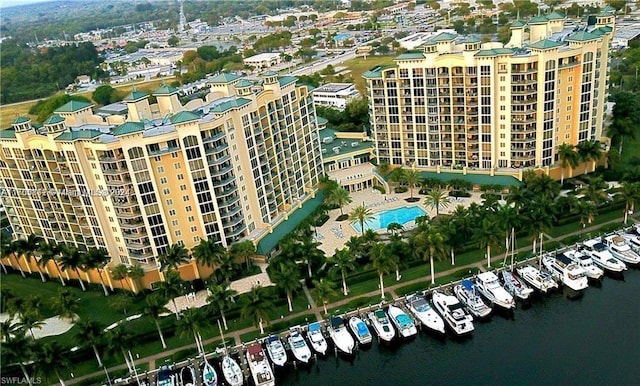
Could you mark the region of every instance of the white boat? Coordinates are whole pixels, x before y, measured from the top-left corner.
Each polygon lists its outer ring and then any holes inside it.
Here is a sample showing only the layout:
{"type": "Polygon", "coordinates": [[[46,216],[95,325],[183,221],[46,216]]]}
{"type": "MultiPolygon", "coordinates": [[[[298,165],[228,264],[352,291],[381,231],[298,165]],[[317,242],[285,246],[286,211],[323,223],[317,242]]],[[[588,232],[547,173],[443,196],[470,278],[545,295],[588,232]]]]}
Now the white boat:
{"type": "Polygon", "coordinates": [[[214,367],[208,362],[206,360],[202,368],[202,384],[205,386],[216,386],[218,382],[217,373],[216,374],[214,367]]]}
{"type": "Polygon", "coordinates": [[[395,331],[392,326],[387,315],[383,310],[380,309],[373,312],[370,312],[366,315],[379,338],[384,341],[389,342],[395,337],[395,331]]]}
{"type": "Polygon", "coordinates": [[[326,353],[328,346],[325,338],[322,331],[322,326],[318,321],[309,325],[308,328],[307,337],[310,342],[313,349],[318,353],[322,355],[326,353]]]}
{"type": "Polygon", "coordinates": [[[416,294],[407,297],[407,305],[409,309],[420,323],[430,329],[443,334],[445,333],[445,326],[444,321],[440,315],[436,312],[422,295],[416,294]]]}
{"type": "Polygon", "coordinates": [[[369,329],[362,319],[356,316],[349,318],[349,326],[354,335],[358,341],[358,343],[362,345],[372,343],[372,337],[371,333],[369,329]]]}
{"type": "Polygon", "coordinates": [[[580,291],[586,289],[588,286],[586,271],[571,259],[563,254],[558,254],[556,255],[547,255],[542,258],[542,263],[546,270],[557,280],[561,281],[566,286],[575,291],[580,291]]]}
{"type": "Polygon", "coordinates": [[[190,366],[186,366],[181,369],[180,373],[180,377],[181,385],[184,386],[195,386],[196,381],[196,377],[195,370],[190,366]]]}
{"type": "Polygon", "coordinates": [[[443,294],[437,291],[433,291],[432,299],[434,307],[441,315],[445,321],[457,335],[463,335],[470,334],[474,329],[473,320],[472,316],[465,311],[464,307],[455,296],[443,294]]]}
{"type": "Polygon", "coordinates": [[[555,288],[558,288],[557,282],[547,273],[536,268],[530,265],[526,265],[516,269],[517,274],[530,285],[541,292],[545,293],[555,288]]]}
{"type": "Polygon", "coordinates": [[[475,283],[480,293],[487,298],[490,302],[506,309],[510,309],[515,307],[515,300],[500,284],[498,277],[492,272],[482,272],[477,275],[475,279],[475,283]]]}
{"type": "Polygon", "coordinates": [[[613,256],[618,259],[628,264],[640,264],[640,255],[633,250],[623,237],[617,235],[613,235],[605,238],[605,242],[613,256]]]}
{"type": "Polygon", "coordinates": [[[355,342],[352,336],[348,331],[344,323],[343,318],[339,317],[331,317],[330,322],[328,329],[329,334],[337,348],[341,351],[347,354],[352,354],[355,344],[355,342]]]}
{"type": "Polygon", "coordinates": [[[490,307],[485,304],[480,295],[475,284],[470,279],[464,279],[461,283],[455,286],[453,290],[455,295],[471,314],[477,318],[485,318],[489,316],[492,310],[490,307]]]}
{"type": "Polygon", "coordinates": [[[414,320],[403,310],[399,307],[393,305],[389,305],[387,312],[390,319],[397,329],[401,337],[407,338],[413,336],[417,334],[417,329],[414,320]]]}
{"type": "Polygon", "coordinates": [[[244,378],[242,370],[238,363],[229,355],[225,355],[222,360],[221,363],[222,372],[227,384],[231,386],[241,386],[244,382],[244,378]]]}
{"type": "Polygon", "coordinates": [[[176,381],[176,376],[173,370],[169,366],[164,365],[160,369],[157,375],[156,380],[156,386],[176,386],[177,382],[176,381]]]}
{"type": "Polygon", "coordinates": [[[255,386],[275,386],[275,380],[273,372],[270,365],[265,356],[262,346],[257,341],[247,346],[246,358],[252,375],[253,381],[255,386]]]}
{"type": "Polygon", "coordinates": [[[593,262],[604,269],[616,273],[626,270],[627,268],[625,263],[615,258],[607,248],[606,245],[598,240],[588,240],[583,242],[583,251],[592,258],[593,262]]]}
{"type": "Polygon", "coordinates": [[[501,276],[504,288],[514,297],[517,299],[524,300],[528,299],[533,292],[533,289],[528,286],[524,281],[511,270],[505,270],[500,273],[501,276]]]}
{"type": "Polygon", "coordinates": [[[266,340],[266,346],[269,357],[274,364],[275,365],[281,367],[285,365],[287,361],[287,356],[285,348],[282,342],[278,336],[270,335],[266,340]]]}
{"type": "Polygon", "coordinates": [[[623,237],[629,244],[632,250],[636,252],[636,253],[640,253],[640,237],[636,234],[625,233],[620,235],[623,237]]]}
{"type": "Polygon", "coordinates": [[[294,357],[299,361],[303,363],[308,363],[311,358],[311,351],[309,347],[303,337],[295,328],[291,333],[287,339],[291,350],[294,357]]]}
{"type": "Polygon", "coordinates": [[[604,272],[603,270],[594,264],[592,258],[586,254],[576,250],[570,249],[563,252],[565,256],[569,257],[571,259],[584,269],[588,278],[599,280],[603,276],[604,272]]]}

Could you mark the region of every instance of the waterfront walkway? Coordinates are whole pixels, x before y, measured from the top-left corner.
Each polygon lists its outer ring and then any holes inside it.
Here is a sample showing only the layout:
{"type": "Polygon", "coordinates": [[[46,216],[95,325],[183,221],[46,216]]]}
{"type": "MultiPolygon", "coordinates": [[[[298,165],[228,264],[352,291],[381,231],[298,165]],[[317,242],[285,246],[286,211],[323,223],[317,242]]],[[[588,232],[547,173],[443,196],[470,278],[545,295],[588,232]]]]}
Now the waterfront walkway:
{"type": "MultiPolygon", "coordinates": [[[[149,370],[153,370],[163,364],[165,358],[186,349],[195,349],[195,344],[191,344],[176,348],[163,351],[153,355],[135,360],[134,362],[136,366],[147,364],[149,370]]],[[[325,319],[322,305],[315,305],[306,287],[303,288],[310,301],[311,308],[305,311],[293,313],[278,320],[278,322],[287,321],[307,314],[312,313],[320,320],[325,319]]],[[[430,274],[426,276],[389,286],[385,289],[385,293],[391,295],[393,299],[398,297],[395,291],[399,288],[419,283],[423,283],[427,289],[431,280],[430,274]]],[[[550,237],[545,234],[546,242],[553,241],[559,241],[567,237],[573,236],[596,231],[602,226],[615,223],[620,223],[622,219],[616,219],[604,223],[588,227],[582,230],[566,234],[556,237],[550,237]]],[[[484,266],[485,260],[461,266],[454,266],[447,270],[435,273],[435,278],[438,278],[450,275],[464,269],[484,271],[484,266]]],[[[226,336],[233,338],[236,344],[241,344],[240,336],[257,331],[258,327],[249,327],[243,329],[225,333],[226,336]]],[[[97,377],[103,377],[105,371],[101,370],[93,373],[78,377],[69,380],[65,380],[65,385],[71,385],[79,382],[97,377]]],[[[355,298],[353,297],[348,297],[339,301],[328,304],[326,309],[333,309],[347,304],[355,298]]],[[[505,257],[505,253],[490,257],[492,263],[500,263],[505,257]]],[[[380,294],[379,289],[358,295],[358,297],[372,297],[380,294]]],[[[205,346],[220,340],[219,336],[202,341],[205,346]]],[[[108,369],[109,372],[126,369],[125,363],[108,369]]],[[[531,250],[531,245],[527,245],[516,250],[517,253],[531,250]]],[[[640,213],[629,217],[630,222],[640,223],[637,218],[640,213]]]]}

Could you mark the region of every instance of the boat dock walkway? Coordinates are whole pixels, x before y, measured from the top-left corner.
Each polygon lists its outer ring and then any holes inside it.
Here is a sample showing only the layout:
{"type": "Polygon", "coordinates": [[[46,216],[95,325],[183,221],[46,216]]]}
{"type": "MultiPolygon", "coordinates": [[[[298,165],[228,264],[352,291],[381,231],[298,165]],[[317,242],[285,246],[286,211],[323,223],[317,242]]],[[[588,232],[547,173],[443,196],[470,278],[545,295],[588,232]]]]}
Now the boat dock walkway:
{"type": "MultiPolygon", "coordinates": [[[[183,350],[196,348],[195,343],[172,349],[163,351],[153,355],[135,360],[134,364],[138,366],[144,364],[148,365],[149,374],[153,373],[158,368],[164,364],[164,359],[183,350]]],[[[249,327],[226,334],[226,338],[233,338],[237,345],[231,349],[240,354],[239,362],[244,370],[248,370],[242,349],[243,345],[240,339],[242,335],[256,331],[257,327],[249,327]]],[[[395,292],[398,288],[419,283],[424,283],[426,291],[432,278],[428,275],[418,278],[389,286],[384,290],[395,300],[401,300],[395,292]]],[[[464,269],[484,271],[483,260],[462,266],[455,266],[447,270],[434,273],[436,278],[447,276],[464,269]]],[[[286,321],[294,319],[311,312],[315,314],[319,321],[325,320],[329,315],[323,318],[323,307],[310,302],[311,308],[307,310],[288,315],[278,321],[286,321]]],[[[602,226],[621,222],[620,218],[596,225],[581,230],[548,239],[547,241],[558,241],[571,236],[597,231],[602,226]]],[[[66,385],[72,385],[79,382],[104,375],[103,370],[64,381],[66,385]]],[[[327,305],[328,309],[334,309],[348,304],[354,298],[346,298],[327,305]]],[[[502,253],[491,257],[491,262],[498,264],[504,260],[506,254],[502,253]]],[[[359,297],[372,297],[380,294],[379,289],[359,295],[359,297]]],[[[204,346],[209,345],[219,341],[219,336],[202,341],[204,346]]],[[[532,246],[528,245],[517,249],[515,253],[530,251],[532,246]]],[[[126,364],[107,369],[111,372],[126,369],[126,364]]],[[[378,308],[380,304],[367,307],[350,312],[362,312],[366,309],[378,308]]],[[[636,218],[640,214],[640,213],[628,218],[635,223],[640,223],[636,218]]],[[[431,290],[443,287],[444,285],[428,289],[431,290]]],[[[304,286],[305,294],[309,293],[308,289],[304,286]]],[[[386,301],[385,304],[389,304],[393,301],[386,301]]],[[[310,293],[307,297],[312,300],[310,293]]],[[[451,282],[445,286],[451,286],[451,282]]],[[[537,259],[536,256],[530,259],[537,259]]]]}

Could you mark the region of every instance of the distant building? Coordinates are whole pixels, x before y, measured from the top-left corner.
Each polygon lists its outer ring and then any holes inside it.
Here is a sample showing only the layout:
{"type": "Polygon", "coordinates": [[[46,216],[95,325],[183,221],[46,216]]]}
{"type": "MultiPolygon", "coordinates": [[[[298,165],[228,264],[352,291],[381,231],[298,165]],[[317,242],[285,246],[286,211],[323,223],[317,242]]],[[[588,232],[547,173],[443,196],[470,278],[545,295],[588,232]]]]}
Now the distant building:
{"type": "Polygon", "coordinates": [[[638,23],[633,25],[629,25],[616,29],[614,36],[612,40],[612,48],[626,48],[633,42],[640,41],[640,23],[638,23]]]}
{"type": "Polygon", "coordinates": [[[243,62],[244,64],[252,67],[255,69],[267,69],[280,63],[281,61],[281,53],[261,53],[244,59],[243,62]]]}
{"type": "Polygon", "coordinates": [[[351,99],[359,97],[359,94],[354,85],[347,83],[330,83],[321,86],[315,89],[310,93],[313,95],[314,104],[317,106],[322,106],[335,108],[339,110],[344,110],[347,104],[351,99]]]}

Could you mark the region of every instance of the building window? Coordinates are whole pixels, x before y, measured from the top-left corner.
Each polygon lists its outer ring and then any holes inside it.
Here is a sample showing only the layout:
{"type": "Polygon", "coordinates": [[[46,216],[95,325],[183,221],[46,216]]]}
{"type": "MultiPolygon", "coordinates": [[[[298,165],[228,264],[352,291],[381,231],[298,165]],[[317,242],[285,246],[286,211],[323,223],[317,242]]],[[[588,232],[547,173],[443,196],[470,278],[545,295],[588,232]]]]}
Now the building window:
{"type": "Polygon", "coordinates": [[[169,214],[170,216],[174,216],[176,215],[176,211],[174,209],[170,209],[172,210],[169,210],[169,214]]]}
{"type": "Polygon", "coordinates": [[[173,206],[173,200],[171,199],[167,199],[166,201],[167,205],[171,206],[172,204],[173,206]]]}
{"type": "Polygon", "coordinates": [[[178,174],[177,177],[178,180],[184,180],[184,175],[182,174],[178,174]]]}
{"type": "Polygon", "coordinates": [[[175,162],[174,167],[176,170],[181,168],[181,164],[180,163],[176,163],[175,162]]]}
{"type": "Polygon", "coordinates": [[[186,212],[190,212],[192,211],[192,207],[190,206],[186,206],[185,209],[186,212]]]}
{"type": "Polygon", "coordinates": [[[189,201],[189,197],[188,195],[184,195],[182,198],[184,202],[185,202],[189,201]]]}
{"type": "Polygon", "coordinates": [[[505,139],[506,137],[505,133],[501,133],[500,136],[501,139],[505,139]]]}
{"type": "Polygon", "coordinates": [[[170,190],[166,188],[163,189],[163,193],[164,195],[168,195],[170,194],[170,190]]]}
{"type": "Polygon", "coordinates": [[[177,237],[181,236],[181,231],[179,230],[177,230],[174,232],[176,237],[177,237]]]}
{"type": "Polygon", "coordinates": [[[158,172],[159,173],[164,173],[164,167],[162,166],[160,166],[157,168],[158,172]]]}
{"type": "Polygon", "coordinates": [[[181,191],[185,191],[186,189],[186,185],[180,185],[180,189],[181,191]]]}
{"type": "Polygon", "coordinates": [[[179,223],[178,220],[172,220],[172,225],[175,227],[177,227],[179,223]]]}
{"type": "Polygon", "coordinates": [[[166,184],[167,182],[167,178],[165,177],[161,177],[160,181],[162,185],[163,184],[166,184]]]}
{"type": "Polygon", "coordinates": [[[191,232],[197,232],[197,226],[193,226],[191,227],[190,228],[191,232]]]}
{"type": "Polygon", "coordinates": [[[189,222],[194,222],[195,219],[194,216],[189,216],[188,219],[189,222]]]}

